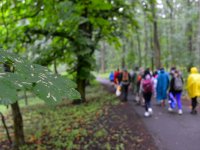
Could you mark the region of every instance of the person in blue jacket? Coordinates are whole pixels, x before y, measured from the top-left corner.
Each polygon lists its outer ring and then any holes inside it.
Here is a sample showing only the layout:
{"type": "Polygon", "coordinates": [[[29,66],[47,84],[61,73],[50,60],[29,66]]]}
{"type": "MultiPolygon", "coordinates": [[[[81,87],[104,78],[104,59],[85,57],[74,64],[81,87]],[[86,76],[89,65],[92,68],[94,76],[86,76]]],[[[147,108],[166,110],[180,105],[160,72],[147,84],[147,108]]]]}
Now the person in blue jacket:
{"type": "Polygon", "coordinates": [[[160,104],[162,105],[160,106],[165,106],[165,101],[167,98],[167,92],[169,85],[169,74],[166,72],[165,72],[164,68],[161,68],[159,74],[158,73],[157,84],[156,90],[157,94],[157,103],[160,104]]]}
{"type": "Polygon", "coordinates": [[[114,73],[112,71],[109,76],[109,78],[110,82],[114,82],[114,73]]]}

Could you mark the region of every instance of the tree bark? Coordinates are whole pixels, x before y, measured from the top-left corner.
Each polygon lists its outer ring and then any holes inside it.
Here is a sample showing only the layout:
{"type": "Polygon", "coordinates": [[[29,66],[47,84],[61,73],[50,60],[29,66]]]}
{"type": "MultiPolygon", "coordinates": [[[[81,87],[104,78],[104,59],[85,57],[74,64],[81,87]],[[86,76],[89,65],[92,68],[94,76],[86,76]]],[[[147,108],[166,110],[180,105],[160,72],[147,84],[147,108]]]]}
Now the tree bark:
{"type": "MultiPolygon", "coordinates": [[[[77,84],[78,82],[77,89],[79,92],[81,96],[81,102],[80,100],[81,103],[86,101],[85,94],[86,80],[84,79],[77,79],[77,84]]],[[[77,74],[77,76],[78,76],[78,75],[77,74]]]]}
{"type": "MultiPolygon", "coordinates": [[[[150,36],[151,34],[150,39],[151,53],[151,67],[153,71],[154,69],[154,54],[155,50],[154,52],[153,38],[153,31],[151,26],[150,28],[150,36]]],[[[156,69],[158,69],[157,67],[156,69]]]]}
{"type": "Polygon", "coordinates": [[[137,39],[138,49],[139,61],[139,63],[138,61],[140,68],[142,66],[142,62],[141,49],[140,37],[137,29],[137,35],[136,33],[137,39]]]}
{"type": "Polygon", "coordinates": [[[147,64],[148,52],[148,33],[147,26],[147,22],[146,18],[147,18],[146,12],[144,9],[144,28],[145,42],[144,53],[145,51],[145,57],[144,62],[145,66],[149,65],[147,64]]]}
{"type": "MultiPolygon", "coordinates": [[[[83,69],[88,68],[88,70],[92,69],[91,68],[91,65],[87,59],[92,57],[93,51],[91,47],[86,43],[82,44],[78,43],[77,47],[76,47],[78,52],[77,53],[80,51],[84,51],[88,49],[89,48],[91,49],[91,53],[89,54],[77,54],[77,67],[76,69],[77,75],[76,77],[77,89],[81,96],[81,102],[85,102],[86,100],[85,95],[86,82],[88,79],[88,77],[84,74],[88,73],[89,76],[90,72],[90,71],[86,71],[83,69]]],[[[91,23],[90,22],[86,22],[82,24],[80,24],[79,28],[81,36],[86,38],[92,40],[92,35],[93,27],[91,23]]],[[[82,13],[82,17],[84,18],[88,18],[88,10],[87,6],[89,1],[82,1],[82,5],[84,6],[85,4],[85,7],[82,13]]]]}
{"type": "Polygon", "coordinates": [[[123,40],[124,42],[123,41],[122,52],[122,57],[121,64],[122,68],[125,68],[126,66],[125,59],[126,51],[125,40],[123,40]]]}
{"type": "Polygon", "coordinates": [[[192,41],[192,31],[193,31],[192,27],[192,23],[190,23],[192,22],[188,23],[187,28],[188,42],[188,49],[190,52],[191,57],[192,55],[193,48],[192,41]]]}
{"type": "Polygon", "coordinates": [[[23,127],[23,121],[22,117],[18,103],[19,102],[16,102],[12,104],[11,103],[12,113],[14,125],[14,146],[17,150],[21,145],[25,144],[25,141],[23,127]]]}
{"type": "Polygon", "coordinates": [[[161,66],[161,59],[160,44],[158,38],[157,21],[156,12],[155,3],[153,2],[151,2],[151,6],[153,19],[153,32],[154,38],[153,36],[154,44],[155,57],[154,61],[155,59],[155,64],[157,68],[160,68],[161,66]]]}
{"type": "MultiPolygon", "coordinates": [[[[188,39],[187,44],[187,45],[190,56],[190,64],[189,65],[193,66],[194,63],[193,52],[192,38],[193,30],[192,26],[192,22],[190,22],[192,21],[188,22],[186,31],[187,41],[188,39]]],[[[190,0],[187,1],[188,6],[188,10],[192,9],[191,8],[191,4],[190,0]]],[[[186,16],[189,17],[189,14],[186,16]]]]}
{"type": "MultiPolygon", "coordinates": [[[[135,49],[134,36],[132,35],[130,39],[130,48],[132,52],[133,55],[132,64],[134,64],[134,66],[138,66],[138,63],[137,65],[135,54],[136,54],[135,49]]],[[[133,67],[133,66],[132,65],[132,67],[133,67]]]]}
{"type": "Polygon", "coordinates": [[[58,74],[57,66],[56,59],[53,61],[54,69],[55,74],[58,74]]]}
{"type": "Polygon", "coordinates": [[[106,69],[106,65],[105,58],[106,47],[105,42],[103,42],[101,50],[101,72],[104,73],[105,73],[106,69]]]}
{"type": "MultiPolygon", "coordinates": [[[[78,58],[78,62],[77,67],[78,65],[77,70],[77,75],[76,79],[77,77],[76,81],[77,85],[77,89],[79,92],[81,96],[81,101],[79,102],[85,102],[86,100],[85,95],[86,79],[84,78],[82,72],[83,74],[82,70],[84,67],[84,65],[86,65],[84,61],[85,60],[84,56],[79,55],[78,58]]],[[[78,102],[77,99],[76,101],[78,102]]]]}
{"type": "MultiPolygon", "coordinates": [[[[11,104],[12,114],[13,119],[14,131],[14,149],[17,149],[18,150],[21,145],[25,144],[24,132],[23,127],[23,121],[22,117],[18,103],[19,102],[14,102],[16,103],[11,104]]],[[[14,72],[14,68],[8,64],[6,63],[3,64],[4,70],[6,72],[14,72]]]]}
{"type": "MultiPolygon", "coordinates": [[[[169,33],[167,28],[166,33],[167,37],[166,38],[166,49],[168,53],[167,54],[167,59],[168,57],[169,58],[170,55],[170,61],[172,57],[172,54],[170,52],[169,37],[169,33]]],[[[171,61],[169,62],[169,59],[168,59],[166,61],[166,65],[167,69],[168,67],[173,65],[171,61]]]]}
{"type": "Polygon", "coordinates": [[[173,1],[167,0],[166,1],[166,2],[170,10],[170,32],[169,39],[171,40],[168,40],[169,45],[169,49],[171,58],[170,63],[171,61],[171,66],[176,63],[173,61],[175,60],[173,56],[173,47],[174,49],[173,42],[173,35],[175,31],[174,30],[174,25],[173,27],[174,18],[173,20],[174,16],[173,17],[174,12],[173,3],[172,5],[173,1]]]}
{"type": "Polygon", "coordinates": [[[10,144],[12,144],[12,141],[10,136],[9,131],[6,124],[4,115],[0,112],[1,119],[4,127],[5,128],[7,137],[10,144]]]}
{"type": "Polygon", "coordinates": [[[198,38],[197,42],[198,40],[197,44],[197,48],[199,52],[199,66],[200,64],[200,0],[198,2],[198,9],[199,7],[198,12],[199,19],[198,26],[198,33],[197,40],[198,38]]]}
{"type": "Polygon", "coordinates": [[[25,89],[24,92],[24,96],[25,100],[24,98],[25,102],[26,107],[28,104],[28,99],[27,94],[25,89]]]}

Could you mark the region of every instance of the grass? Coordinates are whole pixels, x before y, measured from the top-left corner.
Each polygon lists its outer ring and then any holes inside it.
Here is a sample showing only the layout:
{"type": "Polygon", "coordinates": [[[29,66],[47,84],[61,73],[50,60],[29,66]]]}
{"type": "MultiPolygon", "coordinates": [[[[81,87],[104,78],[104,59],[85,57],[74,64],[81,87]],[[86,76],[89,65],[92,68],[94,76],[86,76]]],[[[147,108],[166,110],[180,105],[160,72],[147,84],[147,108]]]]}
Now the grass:
{"type": "Polygon", "coordinates": [[[97,78],[98,77],[109,79],[110,72],[105,72],[107,73],[96,73],[94,74],[97,78]]]}
{"type": "MultiPolygon", "coordinates": [[[[38,104],[45,104],[43,103],[45,102],[40,99],[36,97],[30,97],[32,98],[28,98],[28,106],[30,106],[38,104]]],[[[3,112],[1,113],[6,114],[10,112],[10,107],[7,108],[7,106],[1,105],[0,106],[0,112],[3,112]]],[[[24,100],[23,99],[19,100],[20,109],[21,108],[27,107],[27,105],[26,105],[24,100]]]]}
{"type": "MultiPolygon", "coordinates": [[[[22,101],[20,102],[22,114],[23,114],[24,126],[26,141],[32,145],[24,146],[21,148],[22,150],[47,149],[80,149],[81,145],[79,144],[86,142],[85,147],[94,143],[86,140],[83,138],[93,134],[94,127],[93,123],[97,118],[103,114],[104,108],[106,108],[110,105],[116,105],[120,102],[115,96],[103,90],[103,87],[96,83],[86,89],[87,93],[87,101],[85,104],[77,105],[72,105],[68,103],[64,102],[60,105],[55,107],[50,107],[43,104],[37,99],[30,100],[30,105],[24,108],[24,102],[22,101]]],[[[101,130],[95,133],[95,137],[98,139],[107,134],[105,130],[101,130]]],[[[8,115],[8,119],[7,122],[11,123],[11,115],[8,115]]]]}
{"type": "Polygon", "coordinates": [[[3,114],[7,112],[8,110],[6,106],[2,105],[0,105],[0,112],[4,113],[3,114]]]}

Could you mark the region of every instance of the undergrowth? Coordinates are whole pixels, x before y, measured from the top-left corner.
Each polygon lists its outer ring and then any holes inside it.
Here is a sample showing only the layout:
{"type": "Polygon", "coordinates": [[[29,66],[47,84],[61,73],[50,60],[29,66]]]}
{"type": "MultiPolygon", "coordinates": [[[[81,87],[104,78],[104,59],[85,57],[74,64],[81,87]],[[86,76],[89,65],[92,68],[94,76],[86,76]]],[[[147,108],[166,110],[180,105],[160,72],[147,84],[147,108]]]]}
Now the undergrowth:
{"type": "MultiPolygon", "coordinates": [[[[105,91],[101,85],[96,84],[91,86],[86,89],[87,95],[87,102],[83,104],[79,105],[72,105],[69,101],[65,101],[60,105],[55,107],[51,107],[43,104],[37,104],[30,106],[24,107],[21,109],[23,116],[24,124],[24,128],[27,145],[21,147],[21,150],[33,150],[37,149],[41,150],[52,149],[79,149],[80,145],[78,141],[84,142],[87,139],[83,138],[86,137],[93,133],[92,131],[87,128],[89,126],[99,117],[103,114],[103,110],[108,108],[111,105],[116,105],[120,102],[115,96],[110,94],[105,91]]],[[[103,130],[95,133],[96,138],[100,138],[107,133],[103,130]]],[[[10,127],[12,123],[11,118],[11,114],[9,114],[6,121],[9,122],[10,127]]],[[[6,140],[2,135],[0,141],[6,140]]],[[[11,133],[13,128],[10,128],[11,133]]]]}

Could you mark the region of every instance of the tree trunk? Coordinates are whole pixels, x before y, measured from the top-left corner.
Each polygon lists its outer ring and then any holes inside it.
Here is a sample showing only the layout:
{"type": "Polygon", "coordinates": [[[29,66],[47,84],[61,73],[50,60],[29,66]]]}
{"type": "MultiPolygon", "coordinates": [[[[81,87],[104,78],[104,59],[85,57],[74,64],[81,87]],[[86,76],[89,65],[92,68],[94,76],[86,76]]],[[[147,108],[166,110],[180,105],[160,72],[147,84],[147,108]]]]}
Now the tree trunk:
{"type": "Polygon", "coordinates": [[[161,66],[161,59],[160,44],[158,38],[157,23],[156,10],[154,2],[152,2],[151,5],[153,20],[153,31],[154,39],[153,37],[154,43],[155,58],[154,61],[155,59],[155,64],[157,68],[160,68],[161,66]]]}
{"type": "Polygon", "coordinates": [[[175,64],[175,60],[173,56],[174,56],[173,51],[174,46],[173,45],[173,34],[175,33],[174,28],[174,24],[173,26],[174,18],[173,20],[174,16],[173,18],[174,11],[173,4],[172,5],[173,1],[167,0],[166,1],[166,2],[170,10],[170,32],[169,39],[171,40],[168,41],[169,45],[170,56],[172,57],[170,57],[171,59],[170,58],[171,65],[175,64]]]}
{"type": "MultiPolygon", "coordinates": [[[[192,21],[188,22],[186,30],[186,34],[188,42],[187,40],[187,46],[190,56],[190,61],[189,65],[193,66],[194,63],[193,52],[192,38],[193,30],[192,26],[192,22],[190,22],[192,21]]],[[[187,1],[188,7],[188,11],[192,10],[191,9],[191,4],[190,0],[187,1]]],[[[186,16],[189,17],[189,14],[186,16]]]]}
{"type": "Polygon", "coordinates": [[[87,57],[80,55],[78,55],[77,66],[77,73],[76,77],[77,89],[81,96],[81,100],[75,100],[75,102],[79,103],[84,102],[86,101],[85,94],[86,81],[86,77],[83,76],[86,75],[82,73],[84,73],[83,69],[90,66],[86,66],[87,64],[87,60],[85,60],[87,57]]]}
{"type": "MultiPolygon", "coordinates": [[[[153,38],[153,34],[152,27],[150,27],[150,36],[151,34],[150,39],[151,53],[151,67],[153,71],[154,69],[154,51],[153,38]]],[[[158,69],[157,67],[156,69],[158,69]]]]}
{"type": "Polygon", "coordinates": [[[137,29],[136,37],[137,35],[137,40],[138,48],[139,62],[139,66],[141,67],[142,66],[142,62],[141,49],[140,37],[137,29]]]}
{"type": "Polygon", "coordinates": [[[145,45],[144,49],[145,55],[145,60],[144,58],[145,62],[145,66],[149,65],[147,64],[148,52],[148,36],[147,23],[146,16],[147,18],[146,13],[146,12],[144,9],[144,27],[145,41],[145,45]]]}
{"type": "Polygon", "coordinates": [[[103,45],[101,49],[101,59],[100,57],[101,61],[101,72],[104,73],[105,73],[106,69],[106,65],[104,64],[106,64],[105,59],[106,45],[104,41],[103,44],[101,45],[103,45]]]}
{"type": "MultiPolygon", "coordinates": [[[[77,53],[80,51],[87,51],[89,47],[91,51],[88,55],[88,53],[84,54],[77,54],[77,66],[76,70],[77,74],[76,77],[77,89],[81,96],[81,101],[79,102],[85,102],[86,100],[85,94],[86,96],[85,90],[86,86],[86,82],[88,79],[88,77],[90,75],[90,71],[92,68],[92,62],[89,62],[88,59],[92,58],[92,56],[94,52],[94,48],[95,46],[93,45],[94,47],[91,46],[86,43],[78,43],[77,47],[76,47],[78,52],[77,53]],[[87,76],[85,75],[89,75],[87,76]]],[[[81,24],[80,23],[79,29],[81,36],[91,40],[92,41],[93,26],[92,25],[90,22],[86,22],[81,24]]],[[[86,7],[91,2],[89,1],[82,1],[82,5],[84,6],[85,4],[85,8],[84,9],[81,16],[84,18],[88,18],[88,7],[86,7]]]]}
{"type": "Polygon", "coordinates": [[[135,65],[133,66],[137,66],[139,65],[135,63],[137,63],[135,55],[135,49],[134,36],[131,36],[130,41],[130,48],[132,52],[130,52],[134,55],[132,55],[133,57],[132,61],[131,64],[132,62],[131,66],[133,67],[132,63],[133,64],[135,65]]]}
{"type": "Polygon", "coordinates": [[[19,102],[16,102],[12,104],[11,103],[12,113],[14,125],[14,145],[17,150],[19,147],[20,146],[26,143],[25,142],[23,127],[23,121],[22,117],[18,103],[19,102]]]}
{"type": "Polygon", "coordinates": [[[121,64],[122,68],[125,68],[126,67],[125,60],[126,48],[125,44],[125,40],[123,40],[124,42],[123,41],[122,52],[122,57],[121,64]]]}
{"type": "Polygon", "coordinates": [[[168,29],[166,30],[166,35],[168,36],[166,37],[166,50],[167,50],[167,60],[166,60],[166,67],[168,68],[169,66],[172,66],[172,62],[171,61],[169,62],[169,58],[170,58],[170,60],[171,60],[172,54],[170,53],[170,45],[169,45],[169,32],[168,32],[168,29]],[[170,57],[169,57],[170,56],[170,57]],[[170,62],[171,62],[171,63],[170,62]]]}
{"type": "Polygon", "coordinates": [[[6,133],[9,143],[12,144],[12,141],[10,136],[9,131],[6,124],[4,115],[0,112],[0,116],[1,116],[2,123],[6,131],[6,133]]]}
{"type": "MultiPolygon", "coordinates": [[[[77,82],[77,89],[81,96],[81,100],[80,103],[85,102],[86,101],[85,94],[86,80],[84,79],[79,78],[80,76],[81,75],[77,75],[77,79],[78,77],[77,82]]],[[[78,100],[77,102],[79,102],[78,100]]]]}
{"type": "Polygon", "coordinates": [[[58,74],[57,68],[57,64],[55,59],[53,62],[54,70],[55,74],[58,74]]]}
{"type": "Polygon", "coordinates": [[[193,48],[192,41],[192,31],[193,31],[192,27],[192,23],[190,22],[189,24],[188,22],[187,29],[188,43],[188,49],[190,52],[191,57],[192,55],[193,48]]]}
{"type": "MultiPolygon", "coordinates": [[[[23,121],[22,117],[18,103],[19,102],[14,102],[16,103],[11,104],[12,114],[13,119],[14,131],[14,147],[15,149],[19,149],[20,146],[24,144],[25,144],[24,132],[23,127],[23,121]]],[[[5,63],[3,67],[4,67],[4,71],[7,72],[14,72],[14,69],[11,69],[11,65],[10,67],[9,65],[5,63]]]]}
{"type": "Polygon", "coordinates": [[[200,0],[198,2],[198,8],[199,6],[198,12],[199,20],[198,25],[198,29],[197,42],[197,49],[199,52],[199,59],[198,57],[199,61],[199,66],[200,64],[200,0]]]}
{"type": "Polygon", "coordinates": [[[27,94],[25,89],[24,92],[24,96],[25,100],[24,98],[25,102],[26,107],[28,104],[28,99],[27,94]]]}
{"type": "Polygon", "coordinates": [[[173,41],[174,37],[173,39],[174,30],[173,23],[174,22],[173,17],[173,10],[171,7],[170,18],[170,37],[169,35],[170,39],[170,46],[168,47],[170,47],[171,61],[172,64],[175,64],[175,61],[173,51],[173,47],[174,49],[173,45],[174,39],[173,41]]]}

